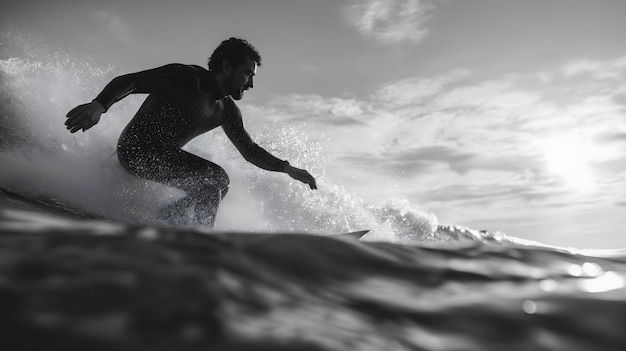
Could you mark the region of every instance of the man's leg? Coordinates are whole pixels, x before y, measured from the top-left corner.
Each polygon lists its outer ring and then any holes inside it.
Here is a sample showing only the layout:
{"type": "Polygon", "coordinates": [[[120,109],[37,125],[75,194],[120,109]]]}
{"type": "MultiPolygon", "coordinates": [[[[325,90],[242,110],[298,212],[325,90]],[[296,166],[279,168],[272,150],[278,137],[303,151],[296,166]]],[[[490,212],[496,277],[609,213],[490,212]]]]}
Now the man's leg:
{"type": "Polygon", "coordinates": [[[157,217],[161,220],[166,221],[168,224],[176,226],[183,226],[193,224],[193,218],[188,217],[188,210],[193,208],[195,204],[194,200],[190,196],[184,195],[186,196],[174,202],[163,207],[158,210],[157,217]]]}
{"type": "Polygon", "coordinates": [[[194,207],[194,217],[192,223],[213,228],[219,204],[226,194],[230,183],[229,178],[225,171],[218,165],[202,158],[182,150],[155,155],[143,155],[130,158],[125,154],[119,153],[120,161],[129,173],[145,179],[156,181],[186,191],[185,197],[161,209],[158,215],[164,217],[171,225],[183,225],[188,224],[185,215],[188,209],[194,207]]]}
{"type": "Polygon", "coordinates": [[[202,161],[197,160],[193,163],[188,163],[187,166],[192,165],[197,170],[192,177],[169,179],[166,184],[176,187],[185,191],[187,196],[177,202],[179,203],[185,203],[188,209],[190,203],[194,206],[195,222],[199,225],[212,228],[214,224],[220,202],[224,197],[228,191],[229,179],[225,171],[219,166],[209,161],[200,158],[202,161]]]}
{"type": "Polygon", "coordinates": [[[195,224],[212,228],[214,224],[218,209],[221,201],[227,193],[230,181],[228,175],[219,165],[187,152],[180,150],[172,157],[168,157],[166,169],[163,173],[165,176],[164,183],[177,188],[184,190],[187,196],[177,202],[176,206],[183,206],[187,208],[194,205],[194,220],[195,224]]]}

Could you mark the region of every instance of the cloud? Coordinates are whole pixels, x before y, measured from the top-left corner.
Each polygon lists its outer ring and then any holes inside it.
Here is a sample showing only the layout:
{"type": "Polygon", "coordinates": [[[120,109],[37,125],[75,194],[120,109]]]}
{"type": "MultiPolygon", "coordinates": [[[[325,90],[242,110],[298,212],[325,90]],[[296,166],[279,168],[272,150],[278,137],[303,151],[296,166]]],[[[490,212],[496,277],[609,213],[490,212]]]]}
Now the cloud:
{"type": "Polygon", "coordinates": [[[598,135],[595,139],[596,142],[601,143],[612,143],[619,142],[626,143],[626,132],[617,132],[613,131],[611,132],[605,133],[598,135]]]}
{"type": "Polygon", "coordinates": [[[421,0],[368,0],[364,1],[354,1],[352,5],[347,6],[345,12],[349,22],[364,36],[373,38],[382,43],[397,43],[407,41],[418,43],[424,38],[428,31],[425,27],[425,23],[430,16],[432,6],[427,1],[421,0]]]}
{"type": "Polygon", "coordinates": [[[494,154],[484,155],[449,146],[435,145],[425,145],[402,151],[375,153],[369,151],[350,154],[343,157],[344,160],[365,167],[375,164],[378,171],[384,173],[392,170],[397,177],[411,178],[428,172],[443,171],[452,172],[457,175],[466,176],[471,172],[482,171],[482,175],[491,174],[505,174],[509,177],[516,174],[532,173],[536,177],[543,177],[541,160],[526,155],[494,154]]]}
{"type": "MultiPolygon", "coordinates": [[[[618,183],[624,182],[626,174],[626,157],[617,157],[615,158],[595,163],[594,165],[595,170],[599,173],[601,172],[604,176],[602,177],[605,178],[607,184],[615,182],[618,183]]],[[[619,186],[621,185],[615,184],[619,186]]]]}
{"type": "Polygon", "coordinates": [[[287,110],[292,116],[305,116],[309,117],[313,116],[317,117],[320,122],[319,116],[324,121],[336,122],[341,121],[346,122],[347,119],[352,119],[363,114],[367,104],[365,102],[350,98],[346,98],[332,97],[328,98],[313,94],[292,94],[280,96],[271,101],[271,105],[277,108],[287,110]]]}
{"type": "Polygon", "coordinates": [[[441,109],[475,108],[481,110],[489,110],[494,109],[514,111],[521,108],[526,108],[539,102],[540,98],[537,94],[532,92],[523,90],[516,86],[515,81],[511,78],[505,79],[488,81],[473,85],[457,87],[439,96],[434,103],[441,109]]]}
{"type": "Polygon", "coordinates": [[[372,98],[384,103],[392,103],[397,106],[402,106],[420,103],[425,99],[441,93],[443,88],[447,85],[469,75],[470,71],[458,68],[446,74],[437,76],[432,78],[419,78],[415,77],[384,85],[373,94],[372,98]]]}
{"type": "Polygon", "coordinates": [[[612,98],[618,104],[623,105],[621,106],[626,106],[626,84],[623,84],[622,87],[621,87],[614,91],[612,98]]]}
{"type": "Polygon", "coordinates": [[[423,159],[412,157],[404,157],[401,155],[390,154],[380,155],[375,155],[365,152],[360,152],[347,155],[341,157],[342,162],[365,169],[370,169],[369,174],[376,173],[383,175],[392,174],[397,177],[411,177],[417,174],[431,171],[435,166],[436,161],[423,159]]]}
{"type": "MultiPolygon", "coordinates": [[[[422,193],[432,201],[469,201],[486,204],[509,199],[519,198],[523,198],[530,201],[540,201],[549,200],[554,197],[554,193],[550,191],[546,191],[534,186],[519,184],[515,185],[509,184],[492,184],[488,186],[475,186],[469,187],[459,184],[454,184],[426,191],[422,193]]],[[[562,196],[567,192],[561,191],[562,196]]]]}
{"type": "Polygon", "coordinates": [[[588,74],[597,79],[621,79],[626,71],[626,56],[625,56],[611,60],[603,61],[582,59],[570,62],[562,68],[561,72],[565,77],[569,78],[581,75],[588,74]]]}

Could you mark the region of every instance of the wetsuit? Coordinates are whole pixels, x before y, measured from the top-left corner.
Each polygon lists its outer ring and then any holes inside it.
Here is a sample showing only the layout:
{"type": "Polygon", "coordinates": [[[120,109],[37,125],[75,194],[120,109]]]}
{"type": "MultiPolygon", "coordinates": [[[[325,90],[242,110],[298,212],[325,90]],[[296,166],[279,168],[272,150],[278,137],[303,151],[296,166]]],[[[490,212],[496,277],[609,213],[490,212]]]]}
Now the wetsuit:
{"type": "Polygon", "coordinates": [[[188,196],[168,207],[160,214],[165,217],[175,217],[182,208],[195,204],[197,224],[212,227],[219,203],[228,190],[229,178],[225,171],[218,165],[181,149],[188,141],[201,134],[220,126],[245,159],[261,168],[272,171],[284,171],[288,163],[275,157],[254,143],[244,128],[240,110],[229,96],[217,99],[220,95],[213,73],[198,66],[177,64],[172,64],[161,67],[114,78],[95,99],[108,110],[114,103],[130,94],[150,94],[120,136],[117,148],[119,161],[128,172],[138,177],[158,182],[184,190],[188,196]]]}

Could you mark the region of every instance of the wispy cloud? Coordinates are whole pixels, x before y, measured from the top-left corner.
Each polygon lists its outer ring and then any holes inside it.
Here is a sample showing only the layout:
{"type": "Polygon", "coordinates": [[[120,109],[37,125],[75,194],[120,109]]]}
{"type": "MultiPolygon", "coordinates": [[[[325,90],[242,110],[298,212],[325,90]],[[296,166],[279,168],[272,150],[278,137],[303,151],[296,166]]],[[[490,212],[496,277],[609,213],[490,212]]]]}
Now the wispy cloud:
{"type": "Polygon", "coordinates": [[[601,134],[597,136],[596,141],[600,143],[608,143],[619,142],[626,143],[626,130],[621,132],[612,131],[607,133],[601,134]]]}
{"type": "Polygon", "coordinates": [[[428,31],[424,25],[430,16],[432,5],[428,2],[424,0],[367,0],[365,1],[353,1],[353,3],[345,8],[346,17],[352,26],[353,26],[362,34],[383,43],[395,43],[407,41],[418,43],[424,38],[428,31]]]}
{"type": "Polygon", "coordinates": [[[453,148],[442,146],[421,146],[413,149],[395,153],[386,152],[378,154],[374,154],[366,151],[348,155],[342,159],[365,166],[376,164],[378,169],[371,170],[374,172],[379,171],[383,173],[391,171],[398,177],[411,177],[417,174],[430,171],[436,168],[439,163],[458,170],[457,165],[466,164],[476,156],[453,148]]]}
{"type": "Polygon", "coordinates": [[[451,83],[455,82],[464,77],[469,75],[470,71],[459,68],[448,73],[431,78],[423,78],[415,77],[402,80],[397,82],[386,84],[377,90],[373,97],[374,99],[379,100],[384,103],[390,103],[396,106],[414,105],[422,102],[423,99],[435,96],[441,93],[443,88],[451,83]]]}
{"type": "Polygon", "coordinates": [[[350,118],[362,115],[366,107],[366,103],[353,98],[342,98],[336,97],[326,98],[319,95],[311,94],[292,94],[278,97],[271,101],[273,107],[287,109],[292,115],[299,116],[313,116],[334,122],[344,118],[350,118]]]}
{"type": "Polygon", "coordinates": [[[584,74],[588,74],[597,79],[621,79],[626,71],[626,56],[625,56],[608,61],[590,60],[585,59],[572,61],[564,66],[562,70],[562,74],[567,77],[572,77],[584,74]]]}
{"type": "Polygon", "coordinates": [[[520,108],[525,108],[536,104],[540,99],[537,93],[521,89],[517,86],[513,78],[503,78],[505,79],[493,80],[471,85],[456,87],[439,96],[434,103],[441,109],[475,108],[481,110],[488,110],[495,109],[513,111],[520,108]]]}

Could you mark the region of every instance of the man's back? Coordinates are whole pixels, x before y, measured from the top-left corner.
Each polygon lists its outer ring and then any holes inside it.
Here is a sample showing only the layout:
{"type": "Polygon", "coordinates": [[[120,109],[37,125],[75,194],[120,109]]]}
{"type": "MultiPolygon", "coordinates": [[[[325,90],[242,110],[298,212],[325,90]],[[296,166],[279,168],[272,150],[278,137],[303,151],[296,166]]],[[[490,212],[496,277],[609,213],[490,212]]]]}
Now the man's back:
{"type": "Polygon", "coordinates": [[[149,94],[145,101],[125,129],[120,138],[119,142],[120,146],[140,146],[148,149],[153,148],[160,150],[174,148],[180,148],[194,137],[213,129],[223,124],[225,119],[224,99],[216,100],[214,90],[215,84],[210,73],[201,67],[176,64],[172,64],[158,68],[124,76],[119,87],[125,87],[131,84],[135,87],[134,93],[140,92],[149,94]]]}

